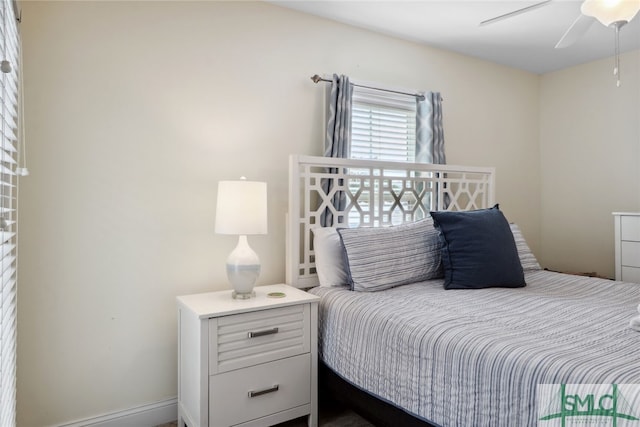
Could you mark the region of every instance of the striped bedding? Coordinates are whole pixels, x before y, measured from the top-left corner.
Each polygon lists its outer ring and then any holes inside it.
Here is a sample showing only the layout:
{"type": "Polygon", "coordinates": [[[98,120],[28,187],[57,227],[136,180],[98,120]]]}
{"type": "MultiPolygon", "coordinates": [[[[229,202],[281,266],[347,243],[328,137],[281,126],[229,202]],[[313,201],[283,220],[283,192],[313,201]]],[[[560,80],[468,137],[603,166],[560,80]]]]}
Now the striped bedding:
{"type": "Polygon", "coordinates": [[[341,288],[315,288],[310,291],[321,297],[319,347],[321,359],[334,371],[353,384],[431,423],[443,426],[537,426],[536,384],[585,383],[640,383],[640,333],[629,329],[628,320],[635,315],[640,298],[640,285],[535,270],[525,272],[527,287],[514,289],[444,290],[440,279],[370,293],[354,292],[341,288]]]}

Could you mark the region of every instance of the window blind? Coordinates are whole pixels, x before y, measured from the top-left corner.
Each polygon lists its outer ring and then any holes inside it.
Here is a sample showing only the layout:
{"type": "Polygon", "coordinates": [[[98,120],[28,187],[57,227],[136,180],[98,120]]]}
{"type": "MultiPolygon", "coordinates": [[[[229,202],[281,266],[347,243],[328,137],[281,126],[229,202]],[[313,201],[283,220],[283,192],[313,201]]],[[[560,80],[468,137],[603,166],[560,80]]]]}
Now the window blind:
{"type": "MultiPolygon", "coordinates": [[[[358,86],[354,86],[352,98],[351,136],[349,158],[360,159],[405,162],[414,162],[416,146],[416,96],[402,94],[358,86]]],[[[363,192],[358,199],[358,203],[363,210],[372,212],[374,217],[380,218],[372,221],[375,223],[381,219],[386,223],[399,224],[403,222],[402,209],[391,209],[396,205],[396,200],[390,197],[377,201],[369,200],[369,192],[363,192]]],[[[362,226],[360,214],[354,210],[350,210],[348,219],[350,227],[362,226]]],[[[349,181],[349,187],[352,194],[357,193],[360,184],[357,180],[349,181]]],[[[400,181],[394,181],[390,183],[399,194],[402,185],[400,181]]],[[[373,192],[378,192],[376,187],[373,192]]]]}
{"type": "Polygon", "coordinates": [[[354,86],[352,102],[352,120],[350,154],[350,158],[408,162],[413,162],[415,158],[416,132],[416,101],[414,96],[405,95],[354,86]]]}
{"type": "Polygon", "coordinates": [[[17,163],[18,134],[20,130],[18,123],[20,98],[19,83],[20,64],[19,39],[16,17],[13,0],[2,0],[1,17],[0,48],[3,62],[0,68],[1,89],[0,94],[0,255],[0,286],[1,290],[0,309],[0,426],[14,426],[16,422],[16,306],[17,258],[17,177],[16,173],[17,163]]]}

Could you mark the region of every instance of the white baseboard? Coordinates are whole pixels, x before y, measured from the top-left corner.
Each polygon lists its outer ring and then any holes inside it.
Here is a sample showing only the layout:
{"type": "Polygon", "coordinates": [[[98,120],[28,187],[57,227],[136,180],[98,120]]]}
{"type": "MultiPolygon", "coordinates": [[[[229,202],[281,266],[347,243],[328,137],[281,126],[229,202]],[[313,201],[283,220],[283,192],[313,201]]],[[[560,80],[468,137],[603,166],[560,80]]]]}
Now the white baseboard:
{"type": "Polygon", "coordinates": [[[94,427],[154,427],[160,424],[166,423],[177,420],[177,397],[124,410],[114,412],[69,423],[56,425],[51,427],[85,427],[89,426],[94,427]]]}

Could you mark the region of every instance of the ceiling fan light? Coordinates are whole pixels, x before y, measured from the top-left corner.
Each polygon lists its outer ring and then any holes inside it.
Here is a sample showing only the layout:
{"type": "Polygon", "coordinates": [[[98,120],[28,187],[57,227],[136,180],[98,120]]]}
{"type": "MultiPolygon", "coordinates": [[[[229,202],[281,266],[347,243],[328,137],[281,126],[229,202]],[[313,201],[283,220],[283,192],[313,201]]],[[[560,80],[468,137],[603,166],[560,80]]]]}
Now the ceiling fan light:
{"type": "Polygon", "coordinates": [[[594,17],[604,25],[609,26],[614,23],[622,21],[626,22],[630,22],[638,12],[640,9],[640,0],[585,0],[581,6],[581,12],[585,15],[594,17]]]}

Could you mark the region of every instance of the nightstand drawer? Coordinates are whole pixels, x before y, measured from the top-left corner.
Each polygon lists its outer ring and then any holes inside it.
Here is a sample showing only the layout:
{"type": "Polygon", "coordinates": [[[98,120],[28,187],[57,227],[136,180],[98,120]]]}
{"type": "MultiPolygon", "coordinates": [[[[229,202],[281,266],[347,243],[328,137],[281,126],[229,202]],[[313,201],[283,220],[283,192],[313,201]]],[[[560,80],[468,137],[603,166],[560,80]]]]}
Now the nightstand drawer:
{"type": "Polygon", "coordinates": [[[306,354],[279,360],[265,364],[209,377],[209,389],[210,427],[230,426],[258,418],[281,411],[311,403],[309,380],[311,365],[311,354],[306,354]]]}
{"type": "Polygon", "coordinates": [[[210,374],[229,371],[262,363],[310,352],[310,304],[300,304],[298,305],[239,314],[209,319],[210,367],[210,374]]]}
{"type": "Polygon", "coordinates": [[[621,240],[632,241],[640,241],[640,216],[621,216],[621,240]]]}

